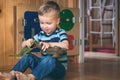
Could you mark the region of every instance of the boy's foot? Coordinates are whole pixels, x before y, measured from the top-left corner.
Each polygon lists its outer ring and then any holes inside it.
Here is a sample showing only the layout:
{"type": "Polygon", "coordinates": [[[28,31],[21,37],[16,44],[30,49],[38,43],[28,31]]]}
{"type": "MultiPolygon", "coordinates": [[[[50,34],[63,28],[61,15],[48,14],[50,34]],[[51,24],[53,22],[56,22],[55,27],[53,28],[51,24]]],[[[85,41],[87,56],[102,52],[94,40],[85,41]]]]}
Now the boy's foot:
{"type": "Polygon", "coordinates": [[[10,73],[1,73],[0,71],[0,79],[3,80],[14,80],[15,78],[15,76],[10,73]]]}
{"type": "Polygon", "coordinates": [[[17,80],[35,80],[35,77],[31,74],[26,75],[20,72],[15,71],[17,72],[15,73],[17,80]]]}

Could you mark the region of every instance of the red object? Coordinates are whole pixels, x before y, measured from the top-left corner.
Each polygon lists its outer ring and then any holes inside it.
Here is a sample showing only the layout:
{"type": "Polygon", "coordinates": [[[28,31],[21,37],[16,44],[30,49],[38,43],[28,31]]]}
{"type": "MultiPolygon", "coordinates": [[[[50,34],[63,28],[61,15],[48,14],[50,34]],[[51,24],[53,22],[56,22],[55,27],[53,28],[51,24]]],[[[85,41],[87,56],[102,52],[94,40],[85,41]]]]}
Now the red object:
{"type": "Polygon", "coordinates": [[[89,46],[87,44],[84,48],[85,51],[89,51],[89,46]]]}
{"type": "Polygon", "coordinates": [[[100,52],[112,53],[115,53],[115,49],[110,49],[104,48],[100,48],[95,51],[100,52]]]}
{"type": "Polygon", "coordinates": [[[69,50],[73,50],[74,48],[73,42],[74,38],[73,35],[68,35],[69,45],[69,50]]]}

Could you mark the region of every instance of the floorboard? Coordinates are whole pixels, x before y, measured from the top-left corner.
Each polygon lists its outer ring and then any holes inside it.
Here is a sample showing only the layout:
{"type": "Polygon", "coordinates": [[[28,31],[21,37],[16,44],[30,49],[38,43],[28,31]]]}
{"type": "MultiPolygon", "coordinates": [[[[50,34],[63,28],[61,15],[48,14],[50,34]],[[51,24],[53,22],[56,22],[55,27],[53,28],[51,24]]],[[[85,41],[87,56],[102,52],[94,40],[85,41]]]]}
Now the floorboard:
{"type": "Polygon", "coordinates": [[[120,60],[119,58],[115,59],[116,58],[112,59],[108,58],[109,59],[91,58],[87,57],[86,59],[85,57],[85,63],[81,64],[69,64],[69,67],[66,75],[65,80],[120,80],[120,60]]]}

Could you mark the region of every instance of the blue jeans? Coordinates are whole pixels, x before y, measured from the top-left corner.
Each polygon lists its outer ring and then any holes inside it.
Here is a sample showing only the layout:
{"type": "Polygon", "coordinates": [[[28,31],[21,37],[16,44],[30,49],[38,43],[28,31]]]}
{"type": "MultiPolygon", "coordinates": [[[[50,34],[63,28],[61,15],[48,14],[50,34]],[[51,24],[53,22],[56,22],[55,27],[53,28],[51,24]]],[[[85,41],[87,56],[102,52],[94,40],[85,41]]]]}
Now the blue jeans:
{"type": "Polygon", "coordinates": [[[31,68],[32,72],[30,73],[33,74],[35,76],[36,80],[42,80],[47,77],[52,78],[56,80],[64,77],[66,72],[65,68],[57,59],[50,56],[41,56],[40,58],[36,56],[35,55],[30,53],[31,54],[26,55],[28,56],[23,56],[13,68],[12,70],[23,72],[25,72],[27,68],[31,68]]]}

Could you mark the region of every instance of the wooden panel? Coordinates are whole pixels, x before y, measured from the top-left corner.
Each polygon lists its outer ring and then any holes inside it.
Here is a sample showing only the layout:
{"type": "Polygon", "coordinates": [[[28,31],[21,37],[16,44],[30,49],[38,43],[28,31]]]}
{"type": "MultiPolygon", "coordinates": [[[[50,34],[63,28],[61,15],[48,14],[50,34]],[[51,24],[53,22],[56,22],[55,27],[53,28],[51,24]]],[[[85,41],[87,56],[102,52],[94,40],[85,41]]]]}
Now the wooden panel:
{"type": "Polygon", "coordinates": [[[12,66],[14,62],[14,58],[9,56],[10,54],[14,53],[14,42],[15,44],[14,39],[14,33],[15,35],[14,31],[13,20],[13,15],[10,14],[13,14],[13,10],[12,5],[13,5],[11,0],[10,0],[6,3],[4,3],[5,5],[5,9],[6,7],[5,11],[6,15],[5,13],[5,54],[4,52],[5,56],[5,59],[4,66],[9,67],[10,66],[12,66]],[[7,66],[6,65],[7,63],[7,66]]]}
{"type": "Polygon", "coordinates": [[[120,7],[119,3],[120,5],[120,0],[117,0],[118,5],[117,3],[118,7],[117,5],[118,9],[117,12],[118,10],[118,20],[117,18],[118,22],[118,25],[116,26],[118,26],[116,31],[118,32],[117,37],[118,40],[117,41],[118,45],[117,43],[117,52],[119,57],[120,55],[120,7]]]}
{"type": "Polygon", "coordinates": [[[68,2],[67,0],[59,0],[59,6],[62,7],[66,7],[68,2]]]}
{"type": "Polygon", "coordinates": [[[3,66],[4,62],[4,58],[5,44],[5,17],[4,19],[5,15],[4,13],[5,9],[4,5],[2,4],[5,2],[0,0],[0,10],[1,8],[0,17],[0,33],[1,31],[0,38],[0,68],[3,66]]]}
{"type": "Polygon", "coordinates": [[[16,6],[16,15],[15,13],[16,17],[16,53],[19,53],[22,47],[21,46],[22,42],[24,38],[24,26],[22,24],[22,20],[24,19],[24,15],[25,11],[37,11],[38,10],[38,6],[31,5],[31,2],[30,4],[26,4],[26,5],[23,4],[16,6]]]}
{"type": "Polygon", "coordinates": [[[68,0],[68,7],[71,8],[77,8],[78,5],[76,4],[78,4],[76,0],[68,0]]]}
{"type": "MultiPolygon", "coordinates": [[[[67,31],[67,34],[72,35],[73,35],[75,43],[75,45],[73,41],[74,47],[74,49],[72,50],[68,50],[68,55],[78,55],[79,51],[79,25],[78,20],[79,10],[76,8],[67,8],[71,10],[75,18],[75,23],[73,29],[72,29],[69,31],[67,31]]],[[[66,8],[65,7],[65,9],[66,9],[66,8]]]]}

